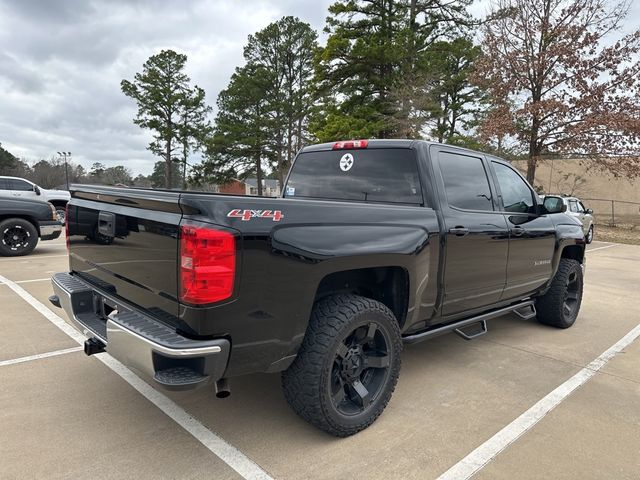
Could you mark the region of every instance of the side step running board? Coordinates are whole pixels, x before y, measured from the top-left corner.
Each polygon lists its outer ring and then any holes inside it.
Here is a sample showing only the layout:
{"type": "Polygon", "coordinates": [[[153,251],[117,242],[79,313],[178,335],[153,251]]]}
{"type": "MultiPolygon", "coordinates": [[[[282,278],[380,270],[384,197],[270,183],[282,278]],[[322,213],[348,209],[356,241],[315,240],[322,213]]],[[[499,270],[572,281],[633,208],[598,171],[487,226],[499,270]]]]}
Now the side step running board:
{"type": "Polygon", "coordinates": [[[477,324],[480,326],[480,330],[474,333],[465,333],[461,328],[457,328],[452,331],[465,340],[472,340],[484,334],[488,331],[486,320],[482,320],[477,324]]]}
{"type": "Polygon", "coordinates": [[[526,320],[530,319],[536,316],[537,314],[534,303],[529,304],[531,305],[526,305],[521,307],[514,310],[515,315],[516,314],[523,319],[526,320]]]}
{"type": "Polygon", "coordinates": [[[486,321],[513,312],[522,318],[526,319],[531,318],[536,315],[535,308],[533,300],[526,300],[526,301],[486,313],[421,332],[403,337],[403,343],[410,344],[416,343],[442,335],[453,331],[466,340],[470,340],[486,333],[487,329],[486,321]],[[479,324],[480,328],[479,332],[471,334],[465,333],[461,329],[475,324],[479,324]]]}

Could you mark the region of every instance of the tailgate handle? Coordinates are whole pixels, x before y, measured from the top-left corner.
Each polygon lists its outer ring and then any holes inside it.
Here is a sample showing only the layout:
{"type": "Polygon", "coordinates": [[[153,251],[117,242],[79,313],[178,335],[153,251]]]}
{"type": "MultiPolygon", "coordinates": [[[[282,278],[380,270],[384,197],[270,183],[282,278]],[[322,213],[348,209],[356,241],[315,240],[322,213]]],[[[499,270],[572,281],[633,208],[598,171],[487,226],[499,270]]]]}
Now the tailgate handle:
{"type": "Polygon", "coordinates": [[[114,213],[101,211],[99,212],[98,225],[98,230],[100,234],[111,237],[115,237],[115,231],[116,217],[114,213]]]}

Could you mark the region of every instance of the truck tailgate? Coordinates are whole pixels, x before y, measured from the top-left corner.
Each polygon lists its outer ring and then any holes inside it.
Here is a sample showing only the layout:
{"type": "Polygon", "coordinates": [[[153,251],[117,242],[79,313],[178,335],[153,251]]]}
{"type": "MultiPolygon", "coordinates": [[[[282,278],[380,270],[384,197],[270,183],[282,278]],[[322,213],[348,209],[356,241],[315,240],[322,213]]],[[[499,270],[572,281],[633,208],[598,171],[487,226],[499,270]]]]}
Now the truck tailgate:
{"type": "Polygon", "coordinates": [[[178,234],[182,214],[179,203],[179,192],[155,192],[82,186],[72,188],[72,200],[68,207],[67,222],[71,272],[99,288],[138,306],[165,323],[177,327],[178,302],[177,298],[178,234]]]}

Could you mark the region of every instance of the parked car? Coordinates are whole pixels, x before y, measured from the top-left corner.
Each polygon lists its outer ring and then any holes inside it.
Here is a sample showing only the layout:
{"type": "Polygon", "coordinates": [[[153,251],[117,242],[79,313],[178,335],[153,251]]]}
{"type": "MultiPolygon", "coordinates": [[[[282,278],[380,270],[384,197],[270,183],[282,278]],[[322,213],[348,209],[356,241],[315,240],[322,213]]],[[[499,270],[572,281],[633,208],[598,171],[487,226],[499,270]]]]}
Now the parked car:
{"type": "Polygon", "coordinates": [[[55,206],[59,220],[64,225],[65,221],[66,205],[70,199],[70,193],[65,190],[61,190],[45,189],[28,180],[22,178],[5,176],[0,176],[0,197],[16,197],[30,199],[34,199],[49,202],[55,206]]]}
{"type": "Polygon", "coordinates": [[[563,195],[552,195],[552,196],[561,198],[566,208],[566,214],[579,220],[582,225],[583,230],[587,244],[589,244],[593,241],[594,235],[594,223],[593,210],[585,207],[583,203],[579,198],[562,194],[563,195]]]}
{"type": "Polygon", "coordinates": [[[451,331],[468,340],[487,332],[487,320],[510,312],[554,327],[567,328],[575,323],[582,299],[585,240],[579,221],[566,214],[559,198],[547,197],[543,203],[519,172],[508,163],[490,155],[443,144],[408,140],[364,140],[311,145],[299,151],[286,181],[283,199],[192,192],[72,185],[67,222],[70,233],[79,222],[97,226],[99,234],[114,238],[111,243],[88,242],[85,228],[80,235],[69,235],[69,271],[54,274],[52,304],[63,308],[77,328],[88,335],[84,351],[90,355],[105,350],[159,388],[186,390],[214,383],[218,397],[229,395],[229,377],[258,372],[281,372],[284,396],[297,415],[335,436],[349,436],[372,424],[389,402],[400,372],[402,343],[416,343],[451,331]]]}
{"type": "Polygon", "coordinates": [[[17,256],[26,255],[32,252],[38,243],[38,239],[45,240],[52,240],[60,237],[62,226],[58,219],[55,207],[50,203],[37,200],[14,198],[0,198],[0,255],[7,256],[17,256]]]}

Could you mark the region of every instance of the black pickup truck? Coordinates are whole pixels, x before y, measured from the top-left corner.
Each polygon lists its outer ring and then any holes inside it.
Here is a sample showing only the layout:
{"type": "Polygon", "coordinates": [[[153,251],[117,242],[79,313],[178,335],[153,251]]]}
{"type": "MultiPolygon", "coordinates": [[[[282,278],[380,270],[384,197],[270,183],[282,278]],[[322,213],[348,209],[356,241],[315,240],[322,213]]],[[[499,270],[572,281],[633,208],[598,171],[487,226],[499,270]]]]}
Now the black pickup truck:
{"type": "Polygon", "coordinates": [[[47,202],[36,200],[7,197],[0,197],[0,256],[20,256],[27,255],[34,250],[39,240],[52,240],[58,238],[63,230],[55,206],[47,202]]]}
{"type": "Polygon", "coordinates": [[[402,344],[418,342],[451,331],[469,340],[487,331],[487,320],[511,312],[562,329],[575,322],[582,298],[585,239],[580,224],[565,214],[562,200],[552,196],[542,202],[524,178],[505,161],[479,152],[422,141],[400,140],[367,140],[310,145],[299,152],[288,176],[282,198],[235,196],[207,193],[128,189],[75,185],[68,211],[69,272],[54,275],[52,303],[63,308],[87,338],[85,353],[108,352],[158,387],[184,390],[214,383],[218,397],[229,395],[228,378],[256,372],[281,372],[286,401],[303,419],[336,436],[349,436],[367,427],[379,416],[390,399],[398,378],[402,344]]]}

